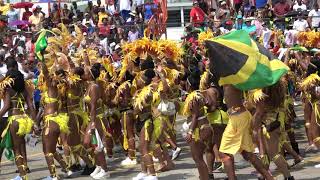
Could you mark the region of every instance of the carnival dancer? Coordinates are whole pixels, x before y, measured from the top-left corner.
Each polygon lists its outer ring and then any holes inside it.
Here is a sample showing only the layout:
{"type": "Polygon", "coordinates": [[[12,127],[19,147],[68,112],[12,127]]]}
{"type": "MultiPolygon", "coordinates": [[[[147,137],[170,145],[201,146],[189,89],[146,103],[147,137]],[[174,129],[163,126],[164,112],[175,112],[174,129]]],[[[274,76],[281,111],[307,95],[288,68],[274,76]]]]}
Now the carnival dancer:
{"type": "Polygon", "coordinates": [[[309,124],[305,125],[309,127],[310,132],[313,143],[319,150],[320,146],[320,133],[319,120],[318,120],[320,116],[319,113],[319,108],[318,103],[319,105],[320,89],[319,91],[320,78],[315,72],[314,74],[310,74],[307,78],[305,78],[301,84],[301,88],[306,92],[308,92],[310,101],[310,103],[312,106],[312,108],[310,120],[309,124]]]}
{"type": "Polygon", "coordinates": [[[195,161],[199,174],[199,180],[206,180],[213,177],[212,170],[213,172],[213,143],[212,145],[213,132],[205,113],[206,97],[199,91],[198,91],[200,83],[200,75],[192,71],[187,80],[186,89],[189,93],[185,101],[183,111],[183,115],[187,116],[187,132],[185,139],[190,146],[193,159],[195,161]],[[207,163],[204,162],[203,155],[206,152],[207,159],[207,163]]]}
{"type": "Polygon", "coordinates": [[[62,168],[63,172],[67,173],[66,176],[71,176],[73,171],[70,171],[68,167],[61,154],[56,151],[56,145],[58,141],[59,136],[63,133],[67,134],[69,132],[68,125],[68,117],[64,114],[59,114],[59,104],[61,101],[59,98],[58,85],[64,85],[62,77],[61,79],[62,71],[60,70],[55,71],[54,72],[55,68],[53,68],[49,71],[46,64],[44,62],[40,62],[42,71],[39,84],[43,95],[44,117],[44,126],[42,135],[43,141],[43,149],[48,166],[50,174],[46,179],[58,179],[56,172],[56,168],[54,164],[54,158],[58,161],[62,168]]]}
{"type": "MultiPolygon", "coordinates": [[[[101,63],[94,63],[91,68],[85,71],[86,80],[89,82],[84,99],[89,108],[88,108],[90,116],[90,122],[86,130],[85,138],[84,142],[86,147],[90,146],[89,142],[94,143],[90,138],[104,140],[107,133],[107,128],[104,121],[104,109],[103,94],[103,90],[101,86],[97,81],[97,80],[100,75],[101,63]]],[[[111,176],[107,170],[107,164],[105,158],[105,154],[101,146],[94,147],[96,167],[93,173],[89,175],[95,179],[100,179],[105,178],[111,176]]]]}
{"type": "Polygon", "coordinates": [[[215,170],[219,169],[222,165],[222,163],[219,157],[219,153],[218,150],[220,147],[222,135],[225,129],[229,119],[227,113],[225,112],[226,108],[224,103],[223,102],[223,92],[222,87],[218,86],[218,82],[217,81],[209,70],[206,70],[201,76],[200,85],[200,89],[206,98],[205,102],[206,110],[206,115],[208,120],[212,127],[213,131],[213,154],[214,166],[214,170],[215,170]]]}
{"type": "Polygon", "coordinates": [[[128,165],[137,165],[135,143],[134,124],[133,107],[132,102],[131,87],[132,87],[131,83],[128,79],[124,79],[127,81],[125,81],[117,88],[116,93],[114,100],[114,102],[118,104],[117,105],[120,111],[122,117],[121,119],[122,123],[123,135],[123,146],[124,150],[128,151],[128,155],[126,159],[121,162],[121,165],[125,166],[128,165]]]}
{"type": "Polygon", "coordinates": [[[257,93],[261,93],[261,95],[255,95],[255,97],[259,97],[255,101],[256,108],[253,120],[255,127],[253,128],[258,128],[264,126],[263,136],[260,140],[261,145],[260,152],[263,160],[266,153],[267,154],[266,161],[267,167],[268,165],[269,158],[275,163],[277,167],[284,176],[286,180],[293,180],[294,178],[290,173],[288,164],[281,153],[282,146],[287,139],[287,135],[285,131],[285,110],[284,106],[285,98],[285,88],[279,80],[279,82],[269,87],[265,88],[261,90],[257,90],[256,89],[257,93]]]}
{"type": "Polygon", "coordinates": [[[155,76],[155,73],[153,69],[146,69],[142,74],[140,79],[137,82],[137,87],[143,87],[140,89],[138,89],[134,97],[133,105],[135,113],[133,114],[137,115],[136,130],[139,135],[140,148],[141,158],[142,158],[141,165],[141,172],[135,177],[131,179],[135,180],[143,180],[141,179],[157,180],[156,172],[154,167],[153,158],[152,152],[155,144],[152,139],[153,128],[152,107],[153,95],[152,91],[153,91],[151,84],[152,80],[155,76]]]}
{"type": "MultiPolygon", "coordinates": [[[[84,108],[81,96],[83,98],[85,89],[83,80],[82,79],[84,75],[84,69],[80,67],[75,67],[72,61],[69,58],[69,63],[72,71],[68,74],[67,90],[66,89],[67,97],[67,101],[68,105],[67,105],[69,117],[69,121],[68,125],[70,130],[70,132],[67,137],[67,142],[69,147],[70,155],[74,154],[74,158],[82,157],[81,158],[86,164],[86,166],[81,175],[89,175],[93,172],[95,168],[93,162],[88,153],[84,147],[81,140],[83,139],[82,136],[83,132],[86,128],[90,120],[88,115],[84,108]]],[[[67,157],[66,154],[67,165],[72,169],[77,170],[77,166],[71,166],[72,163],[71,156],[67,157]]]]}
{"type": "Polygon", "coordinates": [[[264,167],[261,161],[258,157],[253,154],[254,150],[254,146],[252,138],[252,125],[251,127],[252,120],[252,116],[250,112],[244,107],[243,102],[243,92],[237,89],[231,85],[225,85],[223,88],[224,92],[224,96],[225,102],[228,108],[229,121],[225,130],[223,134],[219,151],[220,151],[220,157],[223,163],[228,176],[228,180],[235,180],[236,178],[234,166],[234,155],[238,152],[240,152],[244,159],[250,162],[255,168],[265,179],[269,180],[273,180],[272,175],[264,167]]]}
{"type": "Polygon", "coordinates": [[[18,71],[17,64],[13,59],[11,63],[15,65],[16,68],[8,71],[5,78],[2,80],[1,85],[4,89],[1,89],[1,93],[4,100],[4,105],[0,112],[1,117],[8,111],[9,115],[8,119],[8,123],[1,136],[6,141],[12,141],[13,148],[15,159],[19,174],[14,180],[27,180],[27,162],[25,151],[26,146],[25,141],[25,135],[29,133],[33,130],[38,131],[39,122],[35,122],[31,119],[35,120],[35,111],[32,100],[32,96],[33,92],[27,92],[31,89],[26,88],[27,85],[25,84],[23,75],[18,71]],[[25,105],[27,103],[28,111],[32,119],[27,115],[25,109],[25,105]]]}
{"type": "MultiPolygon", "coordinates": [[[[175,78],[176,76],[172,74],[173,69],[168,69],[164,70],[160,64],[157,67],[156,76],[153,78],[152,83],[153,88],[155,91],[153,92],[152,115],[154,120],[153,123],[153,130],[152,139],[156,144],[154,150],[154,156],[159,159],[160,166],[157,171],[163,172],[170,170],[174,168],[174,164],[168,152],[167,145],[168,139],[172,141],[169,133],[173,134],[172,131],[174,131],[173,126],[174,125],[170,122],[170,118],[176,114],[176,106],[173,101],[169,98],[172,97],[172,89],[168,87],[170,83],[169,76],[175,78]],[[166,74],[167,78],[163,75],[166,74]]],[[[177,151],[177,145],[176,148],[177,151]]]]}

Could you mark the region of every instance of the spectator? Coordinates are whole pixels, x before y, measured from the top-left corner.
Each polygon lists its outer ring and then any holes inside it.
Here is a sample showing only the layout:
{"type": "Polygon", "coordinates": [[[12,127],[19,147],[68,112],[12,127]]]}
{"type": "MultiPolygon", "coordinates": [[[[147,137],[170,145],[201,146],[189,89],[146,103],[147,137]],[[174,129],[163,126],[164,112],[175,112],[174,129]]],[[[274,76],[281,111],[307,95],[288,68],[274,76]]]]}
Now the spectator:
{"type": "Polygon", "coordinates": [[[233,2],[235,9],[236,13],[240,14],[239,13],[239,12],[243,3],[243,1],[241,0],[233,0],[233,2]]]}
{"type": "Polygon", "coordinates": [[[103,18],[102,22],[103,23],[99,25],[99,34],[106,36],[110,34],[110,25],[108,23],[108,18],[103,18]]]}
{"type": "Polygon", "coordinates": [[[100,11],[98,14],[99,18],[98,25],[102,24],[103,23],[103,19],[107,18],[108,16],[107,12],[106,12],[104,7],[102,7],[101,6],[100,11]]]}
{"type": "Polygon", "coordinates": [[[131,25],[135,24],[135,19],[136,13],[137,12],[133,11],[129,13],[130,17],[127,19],[126,23],[127,25],[131,25]]]}
{"type": "Polygon", "coordinates": [[[1,15],[7,15],[8,10],[9,12],[10,6],[9,4],[5,4],[3,0],[0,0],[0,11],[1,15]]]}
{"type": "Polygon", "coordinates": [[[285,0],[279,0],[281,1],[277,3],[274,7],[274,11],[275,15],[279,17],[283,17],[285,15],[291,10],[290,7],[289,3],[285,0]]]}
{"type": "Polygon", "coordinates": [[[107,35],[103,34],[100,34],[100,43],[99,43],[101,47],[104,52],[105,55],[110,55],[110,51],[108,45],[108,40],[107,35]]]}
{"type": "Polygon", "coordinates": [[[295,21],[294,20],[293,28],[294,30],[301,31],[306,31],[306,30],[309,26],[307,20],[303,19],[302,14],[303,13],[299,13],[298,19],[295,21]]]}
{"type": "Polygon", "coordinates": [[[14,8],[13,4],[10,4],[10,8],[8,12],[7,13],[8,20],[9,26],[11,29],[15,29],[18,27],[15,25],[10,25],[10,23],[12,23],[18,20],[19,20],[19,16],[18,13],[14,8]]]}
{"type": "Polygon", "coordinates": [[[203,27],[204,25],[204,21],[206,16],[202,9],[199,6],[198,2],[196,0],[193,4],[193,6],[190,12],[190,24],[191,22],[194,26],[195,27],[203,27]]]}
{"type": "Polygon", "coordinates": [[[120,9],[119,7],[120,13],[122,17],[125,21],[129,18],[129,14],[131,10],[130,0],[119,0],[120,9]]]}
{"type": "Polygon", "coordinates": [[[257,9],[262,9],[267,5],[268,1],[269,0],[256,0],[255,3],[256,10],[257,9]]]}
{"type": "Polygon", "coordinates": [[[128,33],[128,42],[132,42],[138,39],[139,37],[139,33],[134,25],[132,28],[131,26],[131,29],[128,33]]]}
{"type": "Polygon", "coordinates": [[[89,13],[85,13],[84,17],[85,15],[85,17],[82,21],[82,25],[85,26],[88,24],[90,24],[91,27],[95,27],[95,25],[92,19],[91,18],[89,13]]]}
{"type": "Polygon", "coordinates": [[[53,22],[53,23],[57,24],[59,23],[61,19],[59,18],[61,17],[60,14],[60,10],[57,3],[54,3],[53,5],[53,9],[50,14],[51,18],[53,22]]]}
{"type": "Polygon", "coordinates": [[[224,13],[226,13],[226,18],[229,18],[230,16],[230,11],[228,7],[226,2],[224,1],[223,0],[220,4],[220,10],[218,10],[224,13]]]}
{"type": "Polygon", "coordinates": [[[19,29],[17,29],[16,31],[17,33],[17,37],[16,35],[13,39],[13,46],[16,46],[17,45],[19,41],[23,41],[21,42],[26,43],[26,38],[23,34],[23,33],[24,32],[19,29]]]}
{"type": "Polygon", "coordinates": [[[71,12],[72,11],[68,9],[68,5],[66,4],[64,4],[64,7],[63,7],[61,16],[62,20],[63,23],[68,24],[71,22],[70,16],[71,12]]]}
{"type": "Polygon", "coordinates": [[[284,31],[285,29],[285,21],[284,16],[290,11],[290,7],[289,3],[285,0],[279,0],[281,1],[277,3],[274,7],[274,12],[277,17],[276,21],[275,22],[276,27],[281,30],[284,31]]]}
{"type": "Polygon", "coordinates": [[[240,15],[238,15],[236,19],[235,28],[237,30],[241,30],[243,25],[243,17],[240,15]]]}
{"type": "Polygon", "coordinates": [[[99,20],[99,16],[100,8],[99,10],[98,6],[94,5],[96,6],[93,6],[93,8],[92,12],[91,17],[94,23],[94,24],[98,24],[99,20]]]}
{"type": "Polygon", "coordinates": [[[89,0],[88,3],[88,5],[85,10],[85,13],[92,14],[93,8],[93,4],[91,0],[89,0]]]}
{"type": "Polygon", "coordinates": [[[108,0],[107,3],[107,7],[106,5],[107,12],[111,15],[112,15],[116,12],[116,8],[114,0],[108,0]]]}
{"type": "Polygon", "coordinates": [[[320,14],[319,7],[318,3],[315,3],[314,6],[314,8],[309,12],[308,17],[308,21],[309,25],[312,29],[319,28],[320,26],[320,14]]]}
{"type": "Polygon", "coordinates": [[[296,11],[306,11],[307,9],[306,5],[302,3],[302,0],[297,0],[297,3],[293,6],[293,10],[296,11]]]}
{"type": "Polygon", "coordinates": [[[148,22],[151,18],[153,14],[155,9],[157,9],[157,5],[152,2],[150,1],[152,0],[147,0],[147,1],[144,6],[144,19],[145,23],[149,23],[148,22]]]}
{"type": "Polygon", "coordinates": [[[245,23],[242,28],[244,30],[252,37],[255,39],[256,37],[256,26],[252,24],[252,20],[255,18],[252,17],[247,18],[245,19],[245,23]]]}
{"type": "Polygon", "coordinates": [[[207,3],[203,0],[198,0],[199,6],[203,11],[204,12],[207,14],[208,12],[208,7],[207,3]]]}
{"type": "Polygon", "coordinates": [[[41,7],[39,6],[38,5],[34,11],[33,12],[33,16],[32,14],[29,18],[29,23],[33,25],[34,25],[35,30],[40,30],[42,27],[42,22],[44,18],[44,16],[41,12],[41,7]]]}
{"type": "Polygon", "coordinates": [[[28,21],[30,16],[32,16],[33,13],[30,11],[28,7],[25,7],[25,12],[23,12],[22,19],[22,20],[27,21],[28,21]]]}

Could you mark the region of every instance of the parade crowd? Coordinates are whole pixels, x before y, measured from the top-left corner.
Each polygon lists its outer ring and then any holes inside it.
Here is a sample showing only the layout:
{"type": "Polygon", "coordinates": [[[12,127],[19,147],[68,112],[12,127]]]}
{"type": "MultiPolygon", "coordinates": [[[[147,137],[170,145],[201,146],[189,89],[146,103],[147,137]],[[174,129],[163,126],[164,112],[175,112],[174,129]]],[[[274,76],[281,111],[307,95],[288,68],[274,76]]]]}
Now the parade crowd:
{"type": "Polygon", "coordinates": [[[274,180],[269,168],[270,162],[274,163],[285,180],[294,180],[290,168],[304,161],[295,137],[295,105],[300,100],[303,105],[307,142],[306,152],[319,150],[320,146],[319,108],[320,96],[320,78],[318,74],[320,67],[320,13],[318,1],[300,1],[292,2],[282,0],[274,2],[262,0],[250,1],[235,0],[231,2],[222,0],[209,4],[204,0],[194,1],[190,13],[190,22],[185,27],[181,43],[157,37],[148,23],[152,16],[163,11],[161,2],[121,0],[117,1],[109,0],[103,7],[99,0],[95,6],[90,0],[84,12],[78,10],[76,1],[72,6],[53,4],[47,16],[39,5],[31,10],[26,6],[21,19],[14,4],[6,4],[0,0],[0,28],[2,37],[0,43],[0,90],[1,104],[0,115],[1,153],[16,163],[18,176],[13,180],[26,180],[33,167],[28,165],[26,145],[40,141],[49,172],[47,180],[56,180],[61,178],[56,168],[55,161],[60,165],[64,177],[74,177],[77,171],[96,180],[111,177],[107,164],[113,159],[114,146],[121,147],[124,159],[121,163],[124,168],[141,163],[141,172],[132,180],[158,180],[157,173],[176,169],[174,161],[179,157],[181,150],[177,145],[176,119],[178,114],[185,119],[180,131],[187,143],[201,180],[214,179],[214,172],[223,169],[229,180],[236,180],[234,155],[239,152],[257,171],[258,179],[274,180]],[[289,154],[294,163],[289,165],[286,159],[289,154]]]}

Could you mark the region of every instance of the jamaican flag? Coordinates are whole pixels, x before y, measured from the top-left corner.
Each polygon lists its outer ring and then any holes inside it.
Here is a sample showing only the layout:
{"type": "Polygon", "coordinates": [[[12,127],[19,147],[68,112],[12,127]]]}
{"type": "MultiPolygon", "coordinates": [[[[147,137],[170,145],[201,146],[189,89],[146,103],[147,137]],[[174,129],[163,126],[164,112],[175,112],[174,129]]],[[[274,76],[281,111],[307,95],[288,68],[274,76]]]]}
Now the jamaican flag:
{"type": "Polygon", "coordinates": [[[40,61],[44,61],[43,51],[45,50],[48,44],[47,45],[46,35],[47,31],[43,30],[38,37],[37,42],[36,40],[35,47],[36,55],[40,61]]]}
{"type": "Polygon", "coordinates": [[[248,34],[243,30],[239,30],[207,41],[205,43],[210,60],[210,70],[219,80],[219,85],[223,85],[230,84],[241,90],[248,90],[266,87],[275,84],[289,69],[284,63],[274,58],[270,52],[261,45],[252,40],[248,34]]]}

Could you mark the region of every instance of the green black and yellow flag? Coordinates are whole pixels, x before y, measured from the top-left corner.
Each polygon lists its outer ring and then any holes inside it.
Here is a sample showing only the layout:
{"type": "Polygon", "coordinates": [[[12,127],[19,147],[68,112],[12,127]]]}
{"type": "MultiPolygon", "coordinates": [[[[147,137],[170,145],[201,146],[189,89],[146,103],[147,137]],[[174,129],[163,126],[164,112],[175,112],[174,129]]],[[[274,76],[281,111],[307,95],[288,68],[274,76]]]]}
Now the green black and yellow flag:
{"type": "Polygon", "coordinates": [[[40,34],[35,44],[35,47],[36,55],[40,61],[44,61],[43,51],[45,50],[48,45],[46,38],[46,35],[47,31],[43,30],[40,34]]]}
{"type": "Polygon", "coordinates": [[[270,51],[266,49],[262,46],[251,39],[247,32],[242,30],[238,30],[222,36],[209,40],[205,43],[210,60],[210,69],[219,79],[219,86],[230,84],[241,90],[248,90],[266,87],[274,84],[290,69],[282,62],[274,58],[270,51]]]}

